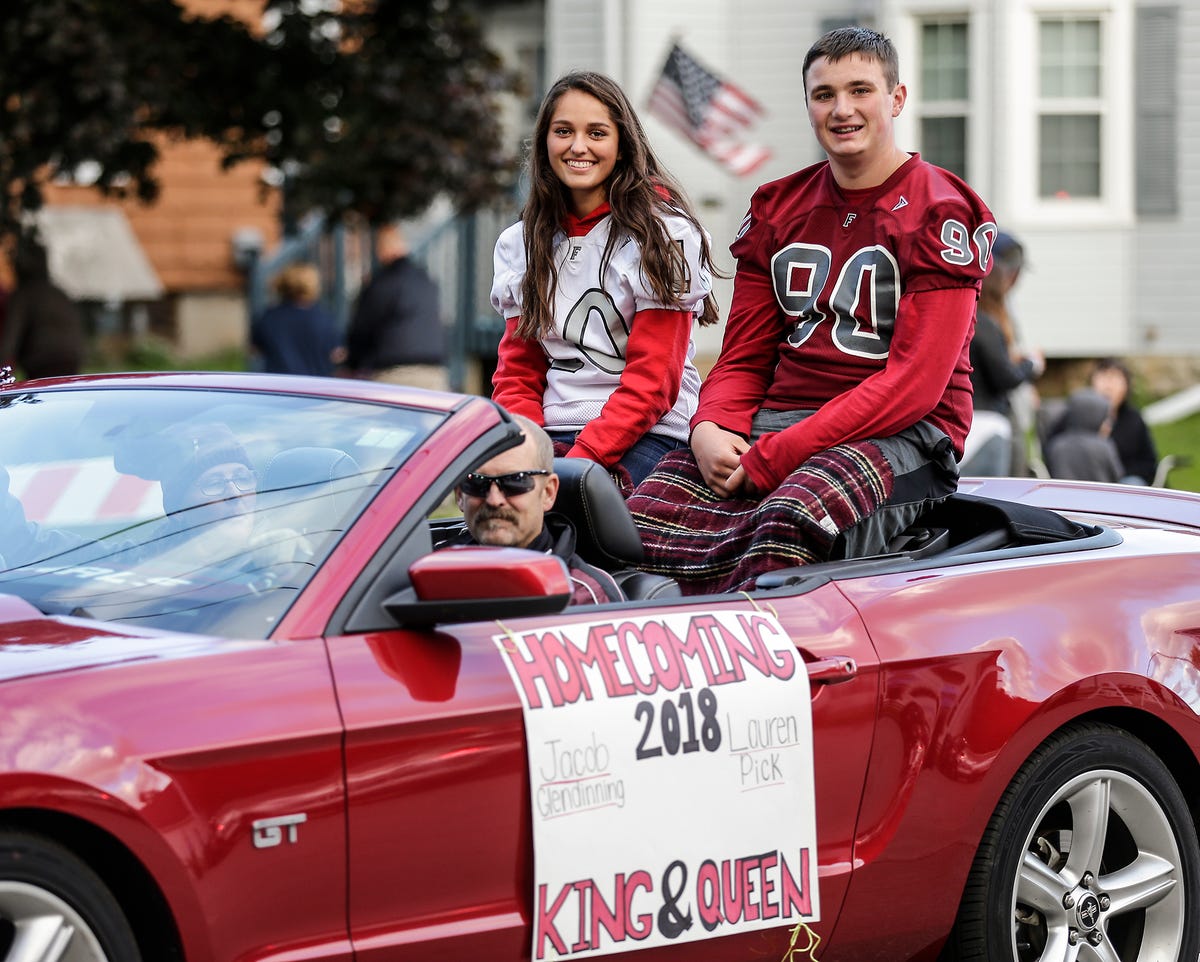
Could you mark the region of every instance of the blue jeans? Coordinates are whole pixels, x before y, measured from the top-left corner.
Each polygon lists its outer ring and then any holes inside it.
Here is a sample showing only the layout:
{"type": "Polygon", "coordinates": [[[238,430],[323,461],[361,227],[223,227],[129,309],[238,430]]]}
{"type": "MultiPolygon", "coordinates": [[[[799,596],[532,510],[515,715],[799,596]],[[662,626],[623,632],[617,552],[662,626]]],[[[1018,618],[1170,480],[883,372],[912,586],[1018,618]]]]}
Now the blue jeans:
{"type": "MultiPolygon", "coordinates": [[[[620,459],[618,463],[628,470],[635,487],[655,468],[662,456],[671,451],[686,446],[685,442],[659,435],[649,433],[641,437],[620,459]]],[[[553,441],[573,445],[579,432],[547,431],[553,441]]]]}

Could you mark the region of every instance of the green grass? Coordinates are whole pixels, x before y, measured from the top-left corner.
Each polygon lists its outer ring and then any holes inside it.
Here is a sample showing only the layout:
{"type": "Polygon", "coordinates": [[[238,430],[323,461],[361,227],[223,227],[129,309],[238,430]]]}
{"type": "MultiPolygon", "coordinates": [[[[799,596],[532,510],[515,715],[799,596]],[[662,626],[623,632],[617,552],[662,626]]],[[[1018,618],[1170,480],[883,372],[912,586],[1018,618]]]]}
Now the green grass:
{"type": "Polygon", "coordinates": [[[205,357],[182,360],[177,357],[171,345],[163,339],[151,335],[134,341],[116,353],[96,351],[84,368],[84,373],[159,371],[246,371],[248,366],[246,352],[243,348],[231,347],[205,357]]]}
{"type": "Polygon", "coordinates": [[[1160,456],[1172,454],[1185,463],[1171,471],[1166,485],[1173,489],[1200,492],[1200,412],[1178,421],[1150,427],[1160,456]]]}

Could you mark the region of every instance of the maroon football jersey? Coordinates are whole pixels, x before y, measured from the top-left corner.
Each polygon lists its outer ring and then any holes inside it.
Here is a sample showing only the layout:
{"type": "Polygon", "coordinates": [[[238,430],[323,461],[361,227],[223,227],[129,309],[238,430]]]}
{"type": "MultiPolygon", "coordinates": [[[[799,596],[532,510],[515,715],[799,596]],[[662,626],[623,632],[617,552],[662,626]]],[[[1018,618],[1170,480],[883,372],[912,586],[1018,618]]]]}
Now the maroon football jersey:
{"type": "Polygon", "coordinates": [[[960,450],[970,421],[969,343],[974,311],[962,308],[964,289],[976,293],[990,266],[996,227],[989,209],[961,179],[914,156],[879,187],[851,192],[838,187],[826,162],[760,187],[731,250],[739,265],[721,356],[702,389],[699,409],[692,424],[708,419],[744,435],[758,407],[786,410],[822,410],[803,430],[813,441],[796,448],[801,460],[828,444],[892,434],[925,417],[944,430],[960,450]],[[940,291],[957,293],[942,301],[940,291]],[[852,391],[852,404],[842,401],[852,391]]]}

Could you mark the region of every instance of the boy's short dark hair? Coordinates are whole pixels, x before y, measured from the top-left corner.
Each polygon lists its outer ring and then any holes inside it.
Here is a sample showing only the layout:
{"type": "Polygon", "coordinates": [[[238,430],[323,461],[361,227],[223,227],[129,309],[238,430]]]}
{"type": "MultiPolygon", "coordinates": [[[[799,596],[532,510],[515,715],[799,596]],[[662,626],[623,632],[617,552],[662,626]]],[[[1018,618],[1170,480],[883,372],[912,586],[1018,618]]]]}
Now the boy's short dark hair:
{"type": "Polygon", "coordinates": [[[879,61],[883,67],[884,77],[890,91],[899,84],[899,61],[897,51],[889,38],[873,29],[861,26],[843,26],[827,32],[812,45],[805,57],[802,69],[802,76],[807,96],[807,76],[811,63],[822,56],[832,62],[836,62],[854,53],[859,53],[879,61]]]}

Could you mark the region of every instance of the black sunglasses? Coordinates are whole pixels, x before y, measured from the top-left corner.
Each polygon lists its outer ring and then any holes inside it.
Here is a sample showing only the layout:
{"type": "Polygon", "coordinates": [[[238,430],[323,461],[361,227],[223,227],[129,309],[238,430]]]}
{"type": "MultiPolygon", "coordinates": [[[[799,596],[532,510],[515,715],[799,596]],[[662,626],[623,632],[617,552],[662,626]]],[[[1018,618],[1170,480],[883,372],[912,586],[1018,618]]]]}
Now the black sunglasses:
{"type": "Polygon", "coordinates": [[[527,470],[501,475],[487,475],[475,473],[466,474],[459,486],[461,491],[470,497],[487,498],[493,484],[498,485],[503,495],[510,497],[530,492],[535,486],[534,477],[539,476],[548,476],[551,472],[547,470],[527,470]]]}

